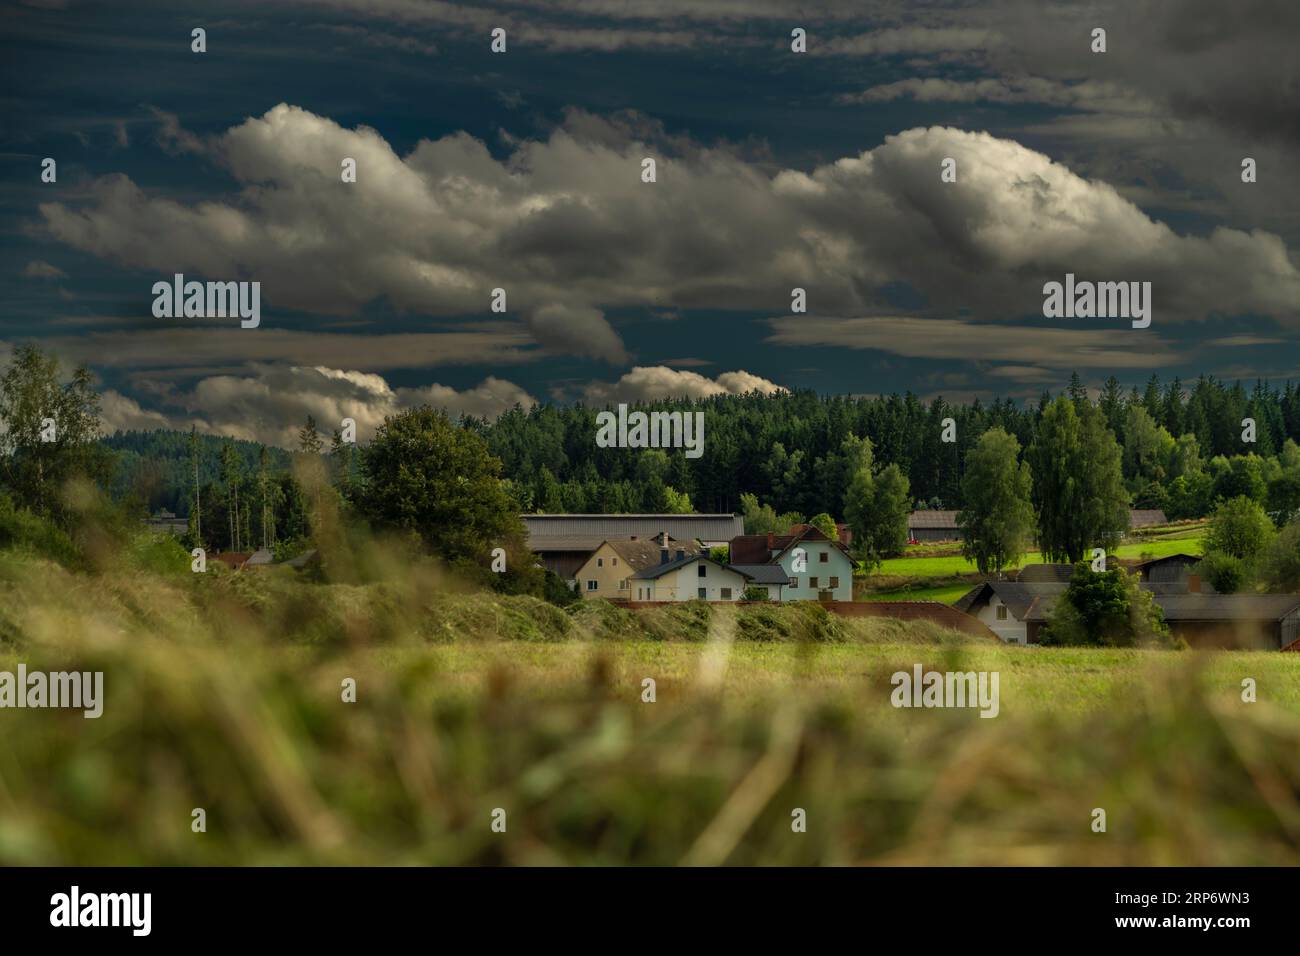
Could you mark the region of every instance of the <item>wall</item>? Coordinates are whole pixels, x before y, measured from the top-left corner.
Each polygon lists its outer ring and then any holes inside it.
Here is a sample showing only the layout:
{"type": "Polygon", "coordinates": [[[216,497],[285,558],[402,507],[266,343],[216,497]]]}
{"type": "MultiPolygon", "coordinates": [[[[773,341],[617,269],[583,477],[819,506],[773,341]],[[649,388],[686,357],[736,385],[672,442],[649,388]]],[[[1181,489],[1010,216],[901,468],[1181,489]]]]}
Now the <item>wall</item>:
{"type": "Polygon", "coordinates": [[[706,587],[707,595],[705,601],[739,601],[743,595],[747,580],[736,572],[712,563],[702,563],[707,570],[704,579],[697,576],[701,562],[695,561],[650,582],[632,580],[632,594],[635,599],[637,585],[653,584],[653,592],[648,599],[655,602],[687,601],[698,598],[698,588],[706,587]],[[723,598],[721,592],[723,588],[731,588],[731,598],[723,598]]]}
{"type": "Polygon", "coordinates": [[[1025,623],[1017,620],[1008,608],[1006,612],[1007,616],[1005,620],[997,620],[997,608],[1003,606],[1001,599],[994,593],[985,605],[974,616],[996,634],[1002,640],[1009,643],[1026,644],[1029,640],[1028,628],[1025,623]]]}
{"type": "MultiPolygon", "coordinates": [[[[629,598],[635,594],[634,588],[620,590],[618,584],[635,574],[635,569],[626,564],[608,543],[603,543],[578,570],[575,574],[579,586],[578,593],[585,598],[629,598]],[[598,586],[595,591],[588,591],[588,580],[595,580],[598,586]]],[[[635,584],[629,580],[629,585],[635,584]]]]}
{"type": "Polygon", "coordinates": [[[830,541],[805,541],[793,546],[803,548],[807,553],[807,570],[796,574],[793,570],[793,548],[788,549],[782,555],[779,562],[788,578],[799,578],[798,587],[785,586],[782,590],[781,599],[785,601],[804,600],[819,600],[819,592],[828,586],[829,578],[838,576],[838,586],[833,589],[833,599],[837,601],[852,601],[853,573],[851,560],[830,541]],[[818,577],[819,588],[810,587],[811,577],[818,577]],[[818,557],[824,553],[828,560],[824,563],[818,557]]]}

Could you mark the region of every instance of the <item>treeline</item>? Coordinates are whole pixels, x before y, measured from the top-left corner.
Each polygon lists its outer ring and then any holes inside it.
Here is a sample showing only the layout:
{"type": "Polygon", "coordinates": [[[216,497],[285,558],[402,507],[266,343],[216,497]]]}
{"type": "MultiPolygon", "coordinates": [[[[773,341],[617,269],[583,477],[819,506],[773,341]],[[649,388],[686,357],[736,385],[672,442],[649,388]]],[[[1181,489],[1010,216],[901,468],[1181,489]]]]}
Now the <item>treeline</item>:
{"type": "Polygon", "coordinates": [[[194,472],[194,442],[198,447],[199,481],[201,485],[220,483],[222,457],[225,449],[232,449],[245,473],[257,472],[264,449],[267,456],[267,466],[274,472],[289,471],[292,456],[286,450],[240,439],[160,429],[144,431],[119,431],[102,439],[100,443],[114,453],[115,461],[108,489],[116,500],[133,499],[151,515],[166,509],[182,517],[188,517],[193,503],[194,472]]]}
{"type": "MultiPolygon", "coordinates": [[[[1024,449],[1032,445],[1052,395],[1045,391],[1035,406],[1024,406],[1007,399],[958,405],[939,399],[924,404],[912,394],[875,397],[821,396],[809,390],[771,395],[720,396],[700,402],[667,401],[638,406],[648,410],[705,410],[704,456],[691,461],[681,451],[639,451],[596,447],[595,408],[545,405],[509,411],[494,422],[472,422],[499,459],[524,509],[548,512],[626,512],[668,510],[666,503],[688,500],[697,511],[740,512],[742,495],[749,493],[782,513],[845,515],[853,450],[843,447],[846,436],[869,438],[877,464],[898,465],[918,506],[963,508],[962,482],[968,456],[986,430],[1000,426],[1024,449]],[[951,442],[944,442],[945,420],[952,419],[951,442]]],[[[1076,403],[1087,402],[1098,410],[1121,449],[1124,484],[1134,508],[1162,508],[1172,517],[1201,517],[1219,501],[1245,494],[1275,512],[1299,505],[1289,488],[1275,488],[1279,496],[1270,501],[1270,485],[1295,466],[1294,443],[1300,439],[1300,390],[1289,381],[1281,389],[1261,381],[1250,389],[1204,376],[1188,387],[1179,378],[1163,384],[1154,374],[1143,389],[1126,390],[1111,376],[1093,400],[1076,374],[1063,393],[1076,403]],[[1243,440],[1244,419],[1253,420],[1253,441],[1243,440]]]]}

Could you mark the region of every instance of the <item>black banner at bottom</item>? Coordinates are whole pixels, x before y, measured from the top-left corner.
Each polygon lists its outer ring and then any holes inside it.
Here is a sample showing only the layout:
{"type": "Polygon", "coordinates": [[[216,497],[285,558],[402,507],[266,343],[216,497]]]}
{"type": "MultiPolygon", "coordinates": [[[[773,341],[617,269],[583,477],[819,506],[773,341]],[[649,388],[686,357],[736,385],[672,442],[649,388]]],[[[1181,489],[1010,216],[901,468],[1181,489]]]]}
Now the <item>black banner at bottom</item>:
{"type": "Polygon", "coordinates": [[[1192,934],[1226,942],[1257,931],[1282,933],[1296,872],[1289,869],[1025,869],[1021,868],[737,869],[351,869],[253,868],[243,869],[17,868],[0,871],[0,905],[6,939],[76,937],[78,942],[192,942],[286,941],[335,945],[458,926],[494,943],[556,939],[670,939],[665,932],[689,931],[694,941],[715,936],[730,946],[748,938],[771,945],[774,934],[845,932],[855,938],[953,941],[1038,939],[1046,929],[1069,939],[1173,936],[1183,941],[1192,934]]]}

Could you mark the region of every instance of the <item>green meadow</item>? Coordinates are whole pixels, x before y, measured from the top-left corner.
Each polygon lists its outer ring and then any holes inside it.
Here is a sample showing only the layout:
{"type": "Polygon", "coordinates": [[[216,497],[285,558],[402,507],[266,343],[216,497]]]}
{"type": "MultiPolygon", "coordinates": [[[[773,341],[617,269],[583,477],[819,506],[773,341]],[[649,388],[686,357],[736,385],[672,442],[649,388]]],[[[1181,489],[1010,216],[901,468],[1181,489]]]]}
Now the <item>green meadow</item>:
{"type": "Polygon", "coordinates": [[[96,550],[75,570],[28,554],[0,550],[0,668],[99,670],[106,676],[102,718],[65,710],[0,709],[0,865],[209,864],[533,865],[538,864],[1120,864],[1300,864],[1300,655],[1007,647],[920,622],[840,618],[815,605],[719,608],[692,602],[638,613],[592,601],[564,610],[538,600],[468,591],[431,564],[392,548],[329,550],[316,576],[285,569],[191,574],[168,541],[96,550]],[[930,669],[998,673],[999,710],[991,720],[972,710],[892,707],[893,673],[930,669]],[[497,809],[507,813],[505,834],[489,827],[497,809]],[[1107,813],[1106,833],[1091,829],[1097,807],[1107,813]],[[206,833],[191,829],[196,807],[206,813],[206,833]],[[1246,679],[1255,681],[1256,703],[1241,699],[1246,679]],[[799,809],[807,818],[805,833],[790,827],[799,809]]]}

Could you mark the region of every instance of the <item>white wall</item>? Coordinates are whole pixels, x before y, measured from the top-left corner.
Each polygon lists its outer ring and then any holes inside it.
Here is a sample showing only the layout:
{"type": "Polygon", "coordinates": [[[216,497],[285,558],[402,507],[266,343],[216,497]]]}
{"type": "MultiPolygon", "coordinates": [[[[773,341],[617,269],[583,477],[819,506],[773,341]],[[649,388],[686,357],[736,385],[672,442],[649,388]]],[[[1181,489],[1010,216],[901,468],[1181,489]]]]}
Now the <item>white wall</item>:
{"type": "Polygon", "coordinates": [[[1010,609],[1006,610],[1006,620],[998,620],[997,608],[1004,606],[998,596],[994,593],[986,605],[980,609],[976,616],[979,620],[987,625],[1000,638],[1009,643],[1027,644],[1027,626],[1024,622],[1016,620],[1010,609]]]}
{"type": "Polygon", "coordinates": [[[714,563],[695,561],[651,581],[635,580],[631,582],[633,600],[637,599],[637,589],[653,584],[653,591],[648,600],[664,602],[683,601],[698,599],[698,588],[706,588],[706,601],[737,601],[742,599],[747,580],[738,573],[714,563]],[[706,569],[706,577],[700,578],[698,569],[702,564],[706,569]],[[724,598],[721,591],[730,587],[730,596],[724,598]]]}

